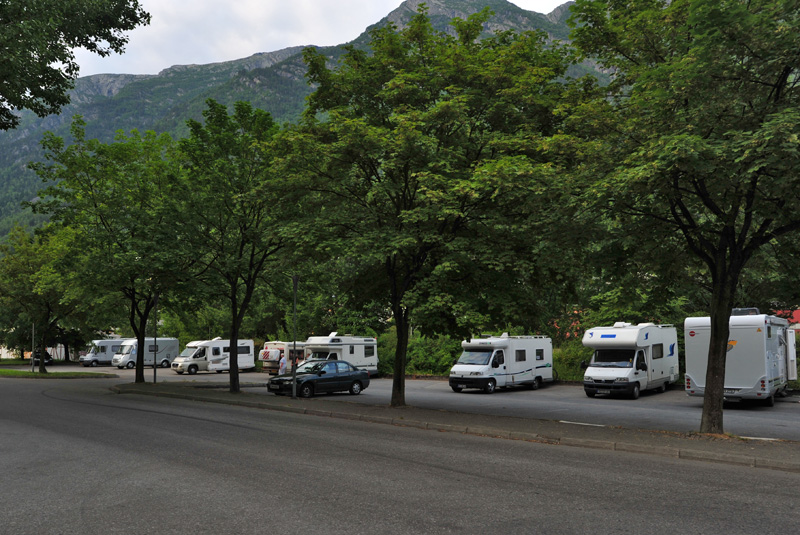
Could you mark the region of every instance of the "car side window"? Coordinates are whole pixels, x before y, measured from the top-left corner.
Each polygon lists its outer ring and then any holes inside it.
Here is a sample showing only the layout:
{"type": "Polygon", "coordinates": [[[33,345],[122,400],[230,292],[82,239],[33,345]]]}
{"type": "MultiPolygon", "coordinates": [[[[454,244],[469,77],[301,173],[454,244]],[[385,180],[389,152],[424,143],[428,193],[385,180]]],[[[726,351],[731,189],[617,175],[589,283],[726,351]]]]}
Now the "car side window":
{"type": "Polygon", "coordinates": [[[336,364],[338,363],[332,362],[328,362],[330,363],[326,363],[324,370],[327,374],[335,374],[336,372],[336,364]]]}
{"type": "Polygon", "coordinates": [[[339,361],[337,364],[337,367],[338,373],[347,373],[351,371],[350,365],[348,363],[339,361]]]}

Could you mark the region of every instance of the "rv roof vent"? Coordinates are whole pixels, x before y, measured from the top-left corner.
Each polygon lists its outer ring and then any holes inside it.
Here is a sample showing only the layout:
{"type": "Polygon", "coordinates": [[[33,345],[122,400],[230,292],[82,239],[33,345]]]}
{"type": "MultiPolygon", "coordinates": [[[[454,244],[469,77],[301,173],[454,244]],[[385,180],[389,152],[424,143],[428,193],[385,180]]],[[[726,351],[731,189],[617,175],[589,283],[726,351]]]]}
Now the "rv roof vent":
{"type": "Polygon", "coordinates": [[[505,332],[501,334],[500,338],[508,338],[509,336],[508,332],[505,332]]]}
{"type": "Polygon", "coordinates": [[[615,328],[624,328],[632,325],[630,324],[632,323],[622,322],[615,322],[613,326],[615,328]]]}
{"type": "Polygon", "coordinates": [[[760,315],[759,308],[752,307],[747,308],[736,308],[732,309],[731,314],[733,316],[760,315]]]}
{"type": "Polygon", "coordinates": [[[639,327],[645,327],[654,326],[655,324],[651,322],[646,322],[648,323],[641,323],[640,322],[639,327]]]}
{"type": "Polygon", "coordinates": [[[221,340],[221,337],[218,336],[218,337],[213,338],[212,341],[221,340]]]}

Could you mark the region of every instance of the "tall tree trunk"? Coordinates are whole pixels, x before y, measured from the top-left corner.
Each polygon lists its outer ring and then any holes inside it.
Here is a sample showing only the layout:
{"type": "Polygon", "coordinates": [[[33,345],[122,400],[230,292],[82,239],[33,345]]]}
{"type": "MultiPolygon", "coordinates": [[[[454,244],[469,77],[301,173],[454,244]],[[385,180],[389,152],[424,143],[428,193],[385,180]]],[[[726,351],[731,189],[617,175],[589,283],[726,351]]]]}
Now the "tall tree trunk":
{"type": "Polygon", "coordinates": [[[724,433],[723,419],[724,386],[726,369],[726,358],[729,335],[729,324],[731,311],[733,307],[740,269],[735,262],[720,257],[715,266],[710,315],[711,315],[710,337],[706,375],[706,381],[700,432],[705,433],[720,434],[724,433]]]}
{"type": "Polygon", "coordinates": [[[409,333],[408,310],[400,304],[393,304],[393,313],[395,321],[397,336],[397,341],[393,371],[393,382],[391,399],[390,404],[391,407],[400,407],[405,406],[405,375],[407,351],[409,338],[409,333]]]}

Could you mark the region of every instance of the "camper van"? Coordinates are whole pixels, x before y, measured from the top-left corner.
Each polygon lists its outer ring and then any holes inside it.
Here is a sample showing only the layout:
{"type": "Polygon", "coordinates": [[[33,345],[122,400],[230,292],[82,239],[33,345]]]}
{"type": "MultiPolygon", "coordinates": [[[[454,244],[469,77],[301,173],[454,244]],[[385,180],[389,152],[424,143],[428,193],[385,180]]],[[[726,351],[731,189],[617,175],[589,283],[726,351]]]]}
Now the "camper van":
{"type": "Polygon", "coordinates": [[[339,336],[337,332],[332,332],[329,336],[309,337],[305,343],[305,350],[306,360],[343,360],[348,362],[359,369],[368,371],[370,376],[376,375],[378,371],[377,343],[375,338],[363,337],[357,337],[350,335],[339,336]]]}
{"type": "MultiPolygon", "coordinates": [[[[147,350],[144,356],[144,365],[150,366],[156,364],[161,367],[169,367],[174,358],[178,355],[179,343],[176,338],[158,338],[157,341],[149,337],[144,339],[147,350]]],[[[120,368],[134,368],[136,365],[138,341],[135,338],[126,340],[121,344],[119,349],[112,359],[111,364],[120,368]]]]}
{"type": "Polygon", "coordinates": [[[92,340],[85,353],[79,357],[79,362],[85,367],[103,365],[111,365],[114,355],[119,351],[120,347],[123,343],[132,340],[128,339],[116,338],[118,339],[106,339],[92,340]]]}
{"type": "Polygon", "coordinates": [[[591,328],[585,332],[582,342],[584,346],[594,349],[592,358],[585,372],[583,384],[586,395],[591,398],[598,394],[624,394],[634,399],[638,399],[640,392],[653,389],[664,392],[668,386],[679,379],[677,332],[674,326],[645,323],[637,325],[618,321],[613,326],[591,328]]]}
{"type": "MultiPolygon", "coordinates": [[[[230,370],[229,354],[230,348],[230,342],[217,337],[212,340],[201,340],[189,342],[183,351],[172,363],[172,370],[179,374],[186,372],[193,375],[200,371],[214,371],[218,373],[230,370]]],[[[253,340],[238,340],[238,366],[240,370],[255,368],[253,345],[253,340]]]]}
{"type": "Polygon", "coordinates": [[[480,338],[462,342],[463,352],[450,372],[449,385],[454,392],[460,392],[466,388],[482,389],[486,393],[493,393],[497,387],[506,387],[524,385],[536,390],[544,383],[553,381],[553,365],[552,342],[550,338],[543,336],[511,336],[504,333],[498,337],[480,338]]]}
{"type": "Polygon", "coordinates": [[[304,342],[267,341],[260,352],[259,359],[262,363],[262,371],[267,372],[272,375],[278,375],[280,359],[286,354],[289,358],[287,361],[287,370],[291,365],[291,357],[293,356],[299,362],[304,360],[304,342]]]}
{"type": "MultiPolygon", "coordinates": [[[[729,335],[726,358],[724,386],[724,397],[725,401],[762,400],[769,406],[774,405],[775,396],[786,393],[788,381],[797,379],[797,361],[795,343],[795,331],[789,328],[788,320],[774,316],[758,313],[758,309],[744,309],[753,311],[752,314],[738,314],[736,309],[729,320],[729,335]]],[[[684,327],[686,362],[685,381],[687,396],[703,396],[705,392],[710,336],[710,317],[690,317],[685,320],[684,327]]]]}

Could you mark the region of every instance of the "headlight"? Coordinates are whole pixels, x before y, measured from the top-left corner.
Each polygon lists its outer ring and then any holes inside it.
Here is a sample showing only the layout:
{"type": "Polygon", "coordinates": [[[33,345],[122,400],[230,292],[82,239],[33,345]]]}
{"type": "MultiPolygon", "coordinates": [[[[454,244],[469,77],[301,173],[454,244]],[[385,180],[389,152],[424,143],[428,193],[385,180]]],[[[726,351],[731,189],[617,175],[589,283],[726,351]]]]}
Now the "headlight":
{"type": "Polygon", "coordinates": [[[480,376],[484,374],[481,372],[471,372],[470,375],[473,376],[480,376]]]}
{"type": "Polygon", "coordinates": [[[630,380],[626,377],[617,377],[619,378],[615,378],[615,382],[626,383],[630,380]]]}
{"type": "Polygon", "coordinates": [[[586,382],[594,382],[594,379],[592,377],[586,376],[584,378],[585,383],[586,382]]]}
{"type": "Polygon", "coordinates": [[[456,375],[456,372],[455,371],[451,371],[450,374],[451,376],[456,375]]]}

